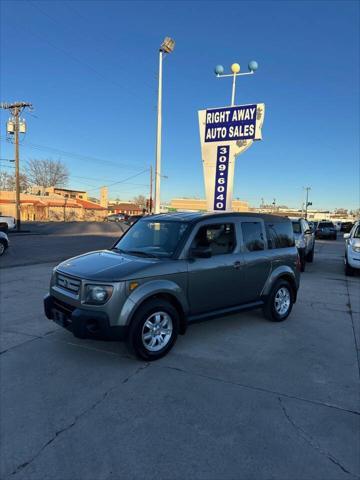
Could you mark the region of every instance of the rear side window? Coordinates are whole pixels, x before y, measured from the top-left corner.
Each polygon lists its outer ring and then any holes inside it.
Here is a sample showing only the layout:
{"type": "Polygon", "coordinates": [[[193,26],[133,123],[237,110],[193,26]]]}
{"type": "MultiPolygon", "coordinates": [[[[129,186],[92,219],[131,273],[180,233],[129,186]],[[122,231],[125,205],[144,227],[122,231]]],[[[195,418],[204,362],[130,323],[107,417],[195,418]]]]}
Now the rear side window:
{"type": "Polygon", "coordinates": [[[270,249],[285,248],[294,246],[294,238],[293,231],[297,233],[294,225],[301,227],[298,222],[276,222],[272,223],[267,221],[265,224],[267,237],[268,241],[268,248],[270,249]]]}
{"type": "Polygon", "coordinates": [[[241,227],[244,245],[247,251],[251,252],[254,251],[260,251],[265,249],[265,245],[264,238],[262,230],[262,226],[260,222],[242,222],[241,227]]]}

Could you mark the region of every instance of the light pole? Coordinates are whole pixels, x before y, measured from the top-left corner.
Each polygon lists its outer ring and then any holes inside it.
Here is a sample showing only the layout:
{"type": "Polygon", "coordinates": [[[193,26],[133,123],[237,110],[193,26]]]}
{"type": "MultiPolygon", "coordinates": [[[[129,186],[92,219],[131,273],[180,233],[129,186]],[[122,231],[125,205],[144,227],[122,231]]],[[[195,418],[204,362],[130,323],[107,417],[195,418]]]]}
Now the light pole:
{"type": "Polygon", "coordinates": [[[162,70],[163,56],[170,53],[174,50],[175,45],[175,41],[169,37],[166,37],[160,47],[159,52],[159,71],[158,94],[157,121],[157,130],[156,153],[155,180],[155,213],[160,213],[160,191],[161,169],[161,146],[162,124],[162,70]]]}
{"type": "Polygon", "coordinates": [[[311,188],[309,185],[308,187],[304,187],[305,191],[306,189],[306,194],[305,211],[305,218],[307,221],[307,216],[308,206],[313,205],[311,204],[313,203],[308,201],[309,190],[311,190],[311,188]]]}
{"type": "Polygon", "coordinates": [[[252,75],[258,68],[258,63],[255,61],[250,61],[248,65],[249,72],[240,73],[240,65],[237,63],[232,63],[231,68],[232,74],[224,74],[224,67],[221,65],[217,65],[215,68],[215,73],[218,78],[231,77],[233,78],[232,85],[231,106],[234,106],[235,102],[236,82],[236,76],[252,75]]]}

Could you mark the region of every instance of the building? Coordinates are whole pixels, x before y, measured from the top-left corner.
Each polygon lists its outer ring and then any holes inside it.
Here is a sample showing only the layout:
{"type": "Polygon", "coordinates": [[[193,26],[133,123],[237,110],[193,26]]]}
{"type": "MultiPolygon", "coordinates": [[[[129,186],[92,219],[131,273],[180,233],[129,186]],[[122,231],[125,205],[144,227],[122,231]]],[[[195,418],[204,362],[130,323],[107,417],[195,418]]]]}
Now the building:
{"type": "Polygon", "coordinates": [[[143,213],[143,209],[138,205],[132,202],[109,202],[109,204],[108,208],[110,213],[120,213],[130,215],[139,215],[143,213]]]}
{"type": "MultiPolygon", "coordinates": [[[[176,198],[171,200],[169,210],[186,211],[207,211],[207,205],[205,199],[188,198],[176,198]]],[[[236,199],[232,203],[232,208],[234,212],[244,212],[249,211],[249,206],[248,202],[236,199]]]]}
{"type": "MultiPolygon", "coordinates": [[[[96,221],[103,220],[108,213],[108,210],[97,203],[87,200],[87,193],[73,190],[61,189],[41,189],[41,186],[31,190],[32,192],[36,191],[40,194],[28,193],[20,193],[20,212],[22,221],[96,221]],[[55,194],[55,190],[59,192],[55,194]]],[[[16,217],[16,200],[15,191],[0,191],[0,215],[5,215],[16,217]]]]}

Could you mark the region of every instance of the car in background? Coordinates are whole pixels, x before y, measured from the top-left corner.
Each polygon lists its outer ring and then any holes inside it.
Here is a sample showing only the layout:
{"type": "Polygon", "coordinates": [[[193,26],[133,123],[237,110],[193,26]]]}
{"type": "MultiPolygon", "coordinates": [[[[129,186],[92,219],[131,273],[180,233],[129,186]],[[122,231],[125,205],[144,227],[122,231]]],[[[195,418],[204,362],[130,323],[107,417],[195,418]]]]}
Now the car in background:
{"type": "Polygon", "coordinates": [[[7,234],[4,232],[0,231],[0,256],[2,256],[5,252],[9,246],[9,240],[7,234]]]}
{"type": "Polygon", "coordinates": [[[329,239],[336,240],[337,238],[337,230],[333,222],[329,221],[320,221],[317,227],[315,234],[316,238],[323,239],[329,239]]]}
{"type": "Polygon", "coordinates": [[[7,225],[7,229],[5,225],[2,225],[3,228],[0,229],[3,231],[8,230],[12,230],[16,228],[16,220],[14,217],[10,216],[0,216],[0,224],[5,224],[7,225]]]}
{"type": "Polygon", "coordinates": [[[360,270],[360,221],[357,221],[354,225],[350,232],[344,234],[345,244],[345,255],[344,259],[345,267],[345,274],[348,276],[352,276],[355,270],[360,270]]]}
{"type": "Polygon", "coordinates": [[[133,216],[129,216],[124,223],[129,226],[133,225],[133,224],[141,218],[144,216],[142,215],[131,215],[133,216]]]}
{"type": "Polygon", "coordinates": [[[127,220],[128,216],[126,214],[118,213],[117,214],[113,214],[109,215],[106,217],[104,219],[105,222],[122,222],[126,220],[127,220]]]}
{"type": "Polygon", "coordinates": [[[352,221],[351,223],[350,221],[348,222],[342,222],[341,228],[341,232],[348,233],[351,231],[354,225],[352,221]]]}
{"type": "Polygon", "coordinates": [[[292,226],[295,240],[295,244],[299,252],[301,271],[304,272],[305,268],[306,262],[312,263],[314,258],[315,239],[315,235],[313,230],[310,226],[308,222],[303,218],[289,218],[292,222],[292,226]]]}

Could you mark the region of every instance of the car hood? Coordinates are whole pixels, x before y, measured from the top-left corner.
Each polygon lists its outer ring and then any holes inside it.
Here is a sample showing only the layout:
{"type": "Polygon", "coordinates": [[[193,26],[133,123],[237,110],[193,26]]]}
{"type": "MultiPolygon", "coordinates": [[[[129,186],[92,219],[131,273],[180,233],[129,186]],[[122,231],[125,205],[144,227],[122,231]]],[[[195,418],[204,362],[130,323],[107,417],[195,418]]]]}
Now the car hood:
{"type": "Polygon", "coordinates": [[[150,271],[147,275],[145,272],[162,261],[154,258],[143,258],[107,250],[101,250],[87,253],[70,259],[63,262],[58,265],[57,270],[62,272],[82,279],[99,281],[103,282],[120,281],[137,277],[150,275],[150,271]]]}

